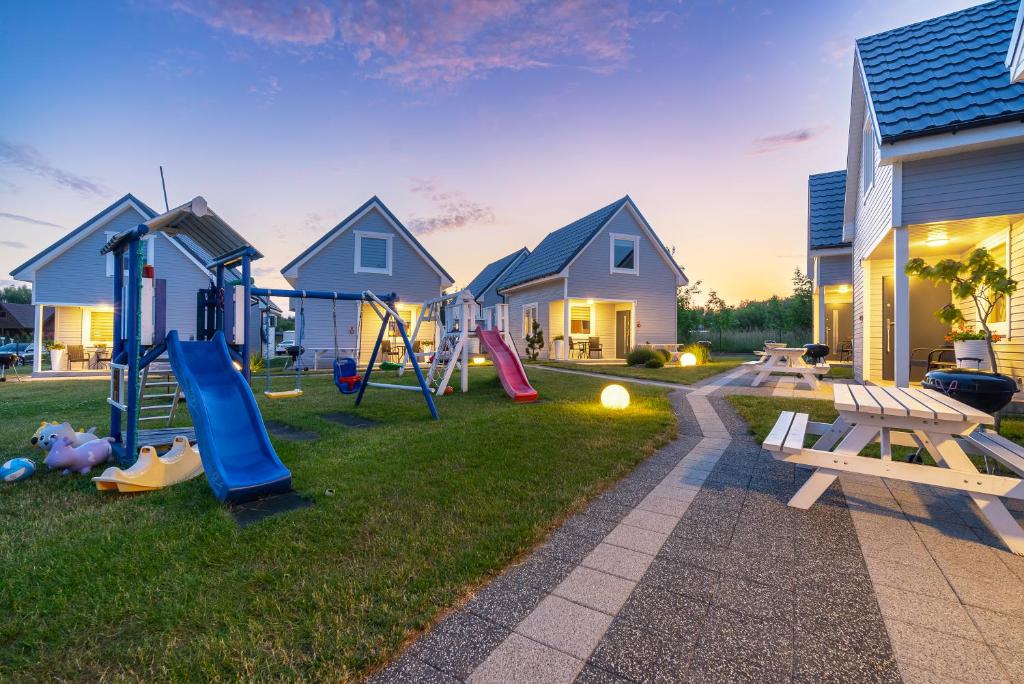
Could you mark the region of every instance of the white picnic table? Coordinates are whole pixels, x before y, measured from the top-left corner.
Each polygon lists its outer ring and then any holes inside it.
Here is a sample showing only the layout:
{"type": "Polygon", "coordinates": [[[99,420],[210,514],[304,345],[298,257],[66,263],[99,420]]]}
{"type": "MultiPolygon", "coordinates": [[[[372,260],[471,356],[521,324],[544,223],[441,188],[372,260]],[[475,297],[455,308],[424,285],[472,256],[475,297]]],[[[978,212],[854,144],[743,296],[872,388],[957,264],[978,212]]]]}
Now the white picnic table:
{"type": "Polygon", "coordinates": [[[761,359],[747,363],[748,371],[757,372],[751,386],[759,387],[775,373],[799,376],[813,391],[819,388],[819,376],[829,371],[829,365],[815,365],[807,363],[803,358],[808,351],[803,348],[793,348],[766,344],[764,352],[755,352],[761,359]]]}
{"type": "Polygon", "coordinates": [[[834,402],[840,417],[832,424],[811,422],[806,414],[783,412],[762,446],[777,459],[814,468],[814,473],[789,501],[791,507],[808,509],[842,472],[863,474],[963,491],[969,495],[1009,549],[1024,556],[1024,532],[999,498],[1024,499],[1024,481],[1013,477],[981,473],[969,459],[965,449],[993,458],[1024,477],[1024,449],[984,427],[995,423],[993,417],[935,391],[923,389],[836,384],[834,388],[834,402]],[[939,467],[892,460],[893,444],[915,447],[927,451],[939,467]],[[880,444],[881,458],[862,456],[862,451],[875,441],[880,444]],[[807,434],[820,436],[812,447],[804,447],[804,441],[807,434]]]}

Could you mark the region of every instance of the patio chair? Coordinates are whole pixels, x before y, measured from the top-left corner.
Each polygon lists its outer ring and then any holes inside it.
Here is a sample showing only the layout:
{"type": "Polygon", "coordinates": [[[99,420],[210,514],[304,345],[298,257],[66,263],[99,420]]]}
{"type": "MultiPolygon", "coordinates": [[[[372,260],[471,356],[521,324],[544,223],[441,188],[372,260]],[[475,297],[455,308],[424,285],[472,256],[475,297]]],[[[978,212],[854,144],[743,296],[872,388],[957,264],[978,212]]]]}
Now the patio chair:
{"type": "Polygon", "coordinates": [[[930,348],[916,348],[911,351],[911,380],[917,381],[924,377],[927,372],[938,369],[953,368],[957,366],[957,361],[952,347],[930,348]]]}
{"type": "Polygon", "coordinates": [[[588,358],[603,358],[603,349],[599,337],[590,337],[588,344],[588,358]]]}
{"type": "Polygon", "coordinates": [[[90,355],[86,353],[83,345],[67,345],[67,354],[68,370],[72,370],[72,364],[77,363],[83,364],[83,369],[87,369],[91,361],[90,355]]]}
{"type": "Polygon", "coordinates": [[[852,340],[847,340],[841,343],[837,353],[839,361],[847,361],[852,362],[853,348],[853,344],[852,340]]]}
{"type": "Polygon", "coordinates": [[[569,337],[566,340],[568,356],[570,358],[576,357],[577,358],[583,358],[584,346],[582,341],[576,341],[569,337]]]}
{"type": "Polygon", "coordinates": [[[396,361],[400,356],[400,352],[392,344],[390,340],[382,340],[380,350],[382,359],[390,361],[396,361]]]}

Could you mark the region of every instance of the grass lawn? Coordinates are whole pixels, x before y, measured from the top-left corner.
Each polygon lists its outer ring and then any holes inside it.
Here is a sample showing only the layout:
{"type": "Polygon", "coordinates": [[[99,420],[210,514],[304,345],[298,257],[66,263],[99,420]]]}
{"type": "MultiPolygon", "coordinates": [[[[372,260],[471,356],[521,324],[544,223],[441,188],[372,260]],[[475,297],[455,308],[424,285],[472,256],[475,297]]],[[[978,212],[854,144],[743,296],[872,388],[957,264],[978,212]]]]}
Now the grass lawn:
{"type": "MultiPolygon", "coordinates": [[[[135,679],[156,680],[356,680],[397,653],[404,641],[544,537],[554,525],[620,477],[674,434],[675,420],[664,390],[632,386],[633,405],[626,412],[610,414],[596,401],[603,383],[593,378],[538,372],[531,378],[543,401],[516,406],[503,392],[492,369],[473,369],[470,393],[440,398],[441,422],[431,421],[420,394],[370,389],[358,414],[379,422],[369,429],[346,428],[321,419],[323,412],[352,411],[353,398],[339,395],[327,377],[307,377],[302,399],[267,403],[257,391],[264,417],[320,433],[317,442],[273,441],[299,492],[315,500],[315,507],[274,517],[243,530],[238,528],[201,478],[159,492],[130,496],[97,492],[87,478],[42,471],[26,482],[0,485],[0,644],[0,681],[135,679]]],[[[8,383],[0,388],[0,460],[28,454],[27,441],[41,419],[68,419],[77,426],[106,425],[106,381],[8,383]]]]}
{"type": "MultiPolygon", "coordinates": [[[[832,423],[838,416],[832,401],[823,400],[780,398],[745,395],[730,395],[728,399],[747,423],[751,434],[755,436],[758,442],[763,441],[774,425],[782,411],[791,411],[809,414],[811,421],[832,423]]],[[[1000,434],[1020,444],[1024,444],[1024,417],[1003,417],[1001,423],[1000,434]]],[[[895,459],[901,459],[915,449],[893,445],[893,454],[895,459]]],[[[877,445],[871,445],[865,450],[864,455],[877,456],[881,453],[877,445]]],[[[969,456],[978,468],[984,468],[984,460],[979,456],[969,456]]],[[[995,463],[997,473],[1016,477],[1016,475],[995,463]]],[[[805,440],[805,446],[810,446],[818,438],[809,434],[805,440]]],[[[934,466],[934,462],[927,454],[923,454],[923,463],[934,466]]]]}
{"type": "Polygon", "coordinates": [[[852,366],[842,366],[832,365],[828,373],[822,377],[834,379],[853,379],[853,370],[852,366]]]}
{"type": "Polygon", "coordinates": [[[576,363],[569,361],[536,361],[537,364],[616,376],[658,381],[688,385],[729,370],[752,358],[748,356],[729,356],[727,357],[714,357],[709,363],[699,366],[683,367],[676,365],[667,365],[661,368],[651,368],[620,365],[597,365],[576,363]]]}

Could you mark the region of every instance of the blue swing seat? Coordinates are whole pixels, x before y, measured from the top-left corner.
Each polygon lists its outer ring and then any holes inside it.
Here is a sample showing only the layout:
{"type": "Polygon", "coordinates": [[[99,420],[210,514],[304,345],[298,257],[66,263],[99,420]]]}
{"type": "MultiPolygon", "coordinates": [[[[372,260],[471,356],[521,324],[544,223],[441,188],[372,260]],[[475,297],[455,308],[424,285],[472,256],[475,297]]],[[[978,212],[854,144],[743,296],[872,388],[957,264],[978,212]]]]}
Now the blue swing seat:
{"type": "Polygon", "coordinates": [[[333,375],[334,383],[342,394],[353,394],[359,391],[362,384],[362,377],[357,374],[357,368],[355,359],[350,357],[341,358],[335,359],[333,363],[333,375]]]}

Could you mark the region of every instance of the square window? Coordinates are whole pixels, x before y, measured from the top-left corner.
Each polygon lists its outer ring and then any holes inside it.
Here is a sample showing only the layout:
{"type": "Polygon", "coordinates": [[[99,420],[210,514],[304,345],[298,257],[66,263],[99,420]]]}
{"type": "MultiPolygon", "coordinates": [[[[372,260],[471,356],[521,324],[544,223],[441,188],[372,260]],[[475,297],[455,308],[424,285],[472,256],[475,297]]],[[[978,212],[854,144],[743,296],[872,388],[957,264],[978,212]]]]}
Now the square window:
{"type": "Polygon", "coordinates": [[[611,247],[610,264],[612,273],[623,273],[638,274],[638,259],[637,252],[640,239],[636,236],[612,234],[611,239],[611,247]]]}
{"type": "Polygon", "coordinates": [[[362,272],[391,274],[392,243],[390,235],[375,233],[362,233],[356,232],[356,257],[355,272],[362,272]]]}

